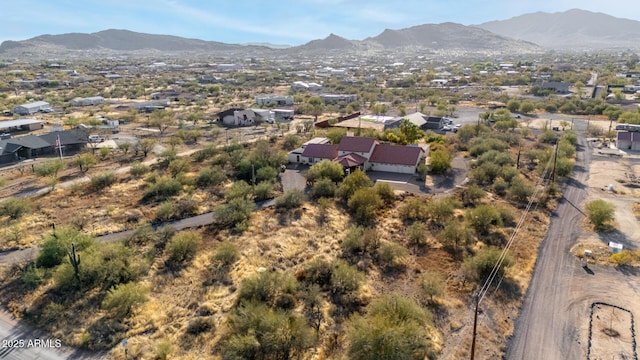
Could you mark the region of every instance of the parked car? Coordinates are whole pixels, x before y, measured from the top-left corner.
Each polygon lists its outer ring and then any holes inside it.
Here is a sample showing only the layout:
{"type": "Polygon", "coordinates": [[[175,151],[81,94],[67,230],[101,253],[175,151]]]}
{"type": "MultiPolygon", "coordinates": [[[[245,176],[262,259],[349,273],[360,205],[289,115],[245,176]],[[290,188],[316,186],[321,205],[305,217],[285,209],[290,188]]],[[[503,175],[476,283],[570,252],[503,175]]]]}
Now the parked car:
{"type": "Polygon", "coordinates": [[[442,127],[441,130],[444,131],[450,131],[453,129],[448,125],[446,125],[442,127]]]}
{"type": "Polygon", "coordinates": [[[100,143],[105,141],[105,138],[99,135],[89,135],[88,140],[92,143],[100,143]]]}
{"type": "Polygon", "coordinates": [[[452,129],[452,130],[455,134],[462,126],[462,124],[456,124],[452,129]]]}

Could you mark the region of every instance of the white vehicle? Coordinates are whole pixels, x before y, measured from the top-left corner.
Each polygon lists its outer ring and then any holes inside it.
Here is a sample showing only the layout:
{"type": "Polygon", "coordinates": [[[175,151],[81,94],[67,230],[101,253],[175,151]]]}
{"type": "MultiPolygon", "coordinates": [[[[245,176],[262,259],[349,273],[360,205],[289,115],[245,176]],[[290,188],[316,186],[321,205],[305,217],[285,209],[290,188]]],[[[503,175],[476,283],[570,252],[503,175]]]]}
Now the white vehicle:
{"type": "Polygon", "coordinates": [[[450,131],[453,129],[448,125],[444,125],[446,126],[443,126],[441,130],[444,131],[450,131]]]}
{"type": "Polygon", "coordinates": [[[105,141],[105,138],[99,135],[89,135],[88,140],[92,143],[100,143],[105,141]]]}

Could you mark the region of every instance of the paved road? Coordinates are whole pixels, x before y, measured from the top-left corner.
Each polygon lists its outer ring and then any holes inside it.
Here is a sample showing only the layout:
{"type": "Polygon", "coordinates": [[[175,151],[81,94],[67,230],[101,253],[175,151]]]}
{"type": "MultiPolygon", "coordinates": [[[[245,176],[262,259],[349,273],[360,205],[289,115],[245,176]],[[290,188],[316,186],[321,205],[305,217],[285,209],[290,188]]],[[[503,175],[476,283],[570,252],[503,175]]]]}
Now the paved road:
{"type": "Polygon", "coordinates": [[[22,324],[11,316],[8,312],[0,310],[0,359],[15,360],[37,359],[43,360],[84,359],[101,359],[106,357],[106,354],[92,353],[86,353],[82,351],[66,347],[56,339],[48,335],[34,330],[30,327],[22,324]]]}
{"type": "Polygon", "coordinates": [[[515,325],[515,332],[508,345],[505,359],[526,359],[565,360],[584,358],[583,347],[575,341],[579,336],[579,320],[566,313],[571,304],[570,291],[577,269],[581,271],[580,265],[570,253],[570,249],[577,239],[579,228],[583,215],[578,207],[586,196],[585,184],[588,176],[588,166],[590,159],[590,151],[584,139],[580,137],[575,171],[564,192],[564,199],[558,206],[553,216],[548,232],[539,249],[536,266],[519,316],[515,325]]]}

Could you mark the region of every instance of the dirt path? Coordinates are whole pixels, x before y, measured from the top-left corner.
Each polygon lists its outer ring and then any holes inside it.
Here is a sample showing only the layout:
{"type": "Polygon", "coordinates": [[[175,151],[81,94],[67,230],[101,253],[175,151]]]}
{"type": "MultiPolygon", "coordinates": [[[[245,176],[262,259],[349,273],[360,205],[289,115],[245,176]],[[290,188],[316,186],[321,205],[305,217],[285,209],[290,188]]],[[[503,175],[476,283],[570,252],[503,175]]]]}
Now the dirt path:
{"type": "Polygon", "coordinates": [[[547,234],[540,247],[536,267],[519,316],[516,322],[515,331],[507,350],[506,359],[535,359],[556,360],[583,359],[587,349],[577,345],[581,340],[578,334],[579,321],[566,311],[569,305],[569,293],[576,271],[582,271],[580,264],[570,253],[570,248],[579,236],[579,226],[584,216],[578,208],[586,197],[585,185],[588,175],[590,153],[584,139],[580,139],[575,172],[565,190],[563,199],[558,206],[547,234]]]}

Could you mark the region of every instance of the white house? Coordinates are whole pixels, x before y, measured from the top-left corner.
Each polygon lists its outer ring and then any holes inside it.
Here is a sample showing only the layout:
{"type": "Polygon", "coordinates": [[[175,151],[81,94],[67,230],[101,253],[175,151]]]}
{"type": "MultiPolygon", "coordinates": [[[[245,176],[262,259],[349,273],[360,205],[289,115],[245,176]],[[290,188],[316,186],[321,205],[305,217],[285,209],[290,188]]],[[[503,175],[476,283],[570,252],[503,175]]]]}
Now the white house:
{"type": "Polygon", "coordinates": [[[27,115],[39,112],[40,111],[46,112],[51,111],[50,104],[44,101],[35,101],[37,102],[28,103],[16,106],[14,108],[13,112],[17,114],[23,115],[27,115]]]}
{"type": "Polygon", "coordinates": [[[264,95],[260,96],[256,96],[255,99],[256,104],[260,106],[268,106],[272,105],[281,106],[292,106],[294,103],[294,97],[289,95],[264,95]]]}
{"type": "Polygon", "coordinates": [[[398,173],[415,174],[418,165],[424,158],[424,150],[418,146],[405,146],[389,144],[377,144],[374,149],[368,161],[368,170],[398,173]]]}
{"type": "Polygon", "coordinates": [[[105,101],[104,97],[99,96],[95,96],[93,97],[86,97],[88,98],[77,97],[71,100],[70,103],[73,106],[93,106],[101,104],[103,104],[105,101]]]}

